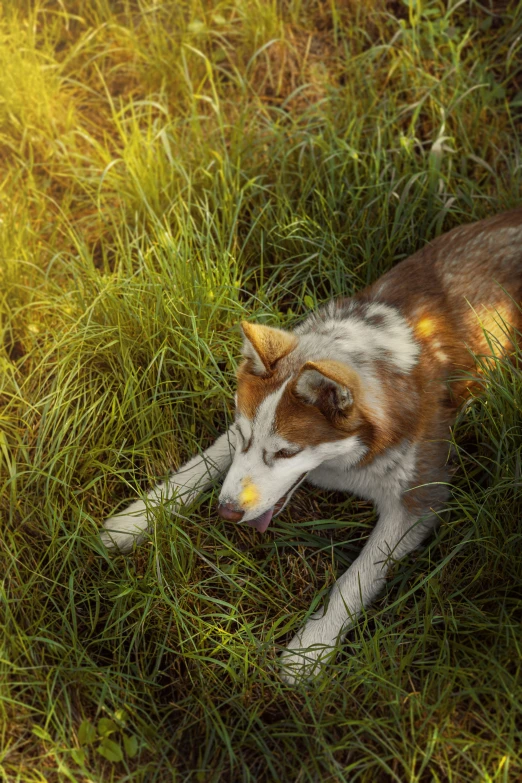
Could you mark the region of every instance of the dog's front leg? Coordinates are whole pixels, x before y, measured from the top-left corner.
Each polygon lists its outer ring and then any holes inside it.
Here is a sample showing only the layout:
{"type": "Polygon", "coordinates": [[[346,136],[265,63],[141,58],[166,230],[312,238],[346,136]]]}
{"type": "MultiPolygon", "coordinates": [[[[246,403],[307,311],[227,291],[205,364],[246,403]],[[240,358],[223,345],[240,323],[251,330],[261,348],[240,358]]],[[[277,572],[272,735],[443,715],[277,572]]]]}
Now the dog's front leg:
{"type": "Polygon", "coordinates": [[[322,663],[330,657],[335,646],[360,614],[363,608],[369,606],[384,585],[386,574],[392,562],[405,555],[419,545],[432,525],[432,521],[424,519],[420,522],[405,509],[399,499],[388,508],[382,510],[378,522],[362,552],[345,573],[335,583],[326,606],[314,614],[292,640],[281,656],[282,678],[290,684],[308,679],[320,672],[322,663]]]}
{"type": "Polygon", "coordinates": [[[126,553],[142,539],[148,528],[147,509],[175,499],[178,505],[190,503],[217,477],[228,469],[231,463],[235,447],[236,437],[234,425],[232,426],[211,445],[205,452],[192,458],[165,482],[159,484],[146,494],[145,498],[137,500],[121,512],[105,520],[101,540],[109,549],[114,548],[126,553]]]}

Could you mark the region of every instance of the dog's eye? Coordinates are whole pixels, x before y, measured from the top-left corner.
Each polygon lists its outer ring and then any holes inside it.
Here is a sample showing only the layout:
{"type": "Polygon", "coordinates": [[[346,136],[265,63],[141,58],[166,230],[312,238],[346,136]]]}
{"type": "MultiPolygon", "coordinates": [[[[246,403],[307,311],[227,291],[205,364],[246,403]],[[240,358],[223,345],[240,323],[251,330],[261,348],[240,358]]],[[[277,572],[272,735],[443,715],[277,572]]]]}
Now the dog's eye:
{"type": "Polygon", "coordinates": [[[246,452],[250,448],[252,441],[252,435],[247,440],[247,438],[240,428],[236,424],[236,431],[239,436],[239,440],[237,444],[237,448],[241,449],[242,452],[246,452]]]}
{"type": "Polygon", "coordinates": [[[290,458],[296,455],[298,452],[290,450],[291,449],[282,449],[274,453],[274,458],[278,459],[281,458],[290,458]]]}

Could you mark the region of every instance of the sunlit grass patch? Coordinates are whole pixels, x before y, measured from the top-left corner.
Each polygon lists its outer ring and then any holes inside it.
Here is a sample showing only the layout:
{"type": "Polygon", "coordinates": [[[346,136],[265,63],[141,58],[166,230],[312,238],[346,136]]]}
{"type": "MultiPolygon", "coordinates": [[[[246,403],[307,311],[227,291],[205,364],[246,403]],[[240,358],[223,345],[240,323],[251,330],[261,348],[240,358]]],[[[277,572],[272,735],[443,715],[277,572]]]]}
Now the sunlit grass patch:
{"type": "Polygon", "coordinates": [[[264,539],[215,518],[216,488],[177,517],[159,508],[148,542],[129,557],[107,556],[96,535],[103,518],[217,436],[230,418],[242,317],[290,327],[324,299],[358,290],[442,231],[518,204],[521,181],[519,126],[521,113],[519,61],[522,15],[518,4],[365,3],[265,2],[242,0],[209,3],[75,1],[4,4],[0,18],[0,388],[0,628],[0,773],[8,780],[185,780],[508,781],[520,779],[520,442],[520,360],[484,362],[484,390],[461,415],[455,429],[457,467],[452,501],[438,533],[421,551],[395,567],[384,595],[353,630],[327,676],[306,690],[293,691],[278,680],[276,654],[364,543],[375,519],[370,505],[332,493],[300,492],[264,539]]]}

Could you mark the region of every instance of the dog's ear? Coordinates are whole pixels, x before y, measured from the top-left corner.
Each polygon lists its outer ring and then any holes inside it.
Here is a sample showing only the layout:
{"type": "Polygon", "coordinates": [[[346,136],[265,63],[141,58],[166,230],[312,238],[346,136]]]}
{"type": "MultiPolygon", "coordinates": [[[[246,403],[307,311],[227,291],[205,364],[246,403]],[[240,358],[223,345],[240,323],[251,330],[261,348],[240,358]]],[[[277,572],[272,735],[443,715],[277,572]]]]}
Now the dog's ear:
{"type": "Polygon", "coordinates": [[[354,399],[357,393],[359,382],[357,374],[345,364],[334,360],[325,360],[323,361],[308,361],[302,367],[294,386],[294,392],[300,399],[308,404],[315,405],[329,418],[349,413],[354,404],[354,399]]]}
{"type": "Polygon", "coordinates": [[[290,353],[297,344],[297,338],[291,333],[278,329],[242,321],[241,326],[244,338],[242,353],[245,358],[251,361],[250,371],[256,375],[267,375],[273,371],[278,360],[290,353]]]}

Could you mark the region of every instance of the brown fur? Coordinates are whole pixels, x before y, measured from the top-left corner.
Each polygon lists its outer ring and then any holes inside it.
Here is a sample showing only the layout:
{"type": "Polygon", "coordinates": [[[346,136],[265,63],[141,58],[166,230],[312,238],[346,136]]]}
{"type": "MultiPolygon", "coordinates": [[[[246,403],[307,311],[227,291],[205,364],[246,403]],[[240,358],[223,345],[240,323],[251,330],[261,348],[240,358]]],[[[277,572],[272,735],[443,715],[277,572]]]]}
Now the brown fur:
{"type": "Polygon", "coordinates": [[[250,419],[254,418],[257,410],[265,398],[276,391],[288,376],[278,368],[270,375],[264,376],[259,376],[252,373],[251,361],[247,359],[241,363],[238,369],[237,378],[238,383],[237,387],[238,405],[240,412],[250,419]]]}
{"type": "Polygon", "coordinates": [[[292,351],[297,342],[295,336],[282,330],[242,321],[241,327],[245,336],[254,348],[257,353],[267,372],[271,372],[276,362],[292,351]]]}

